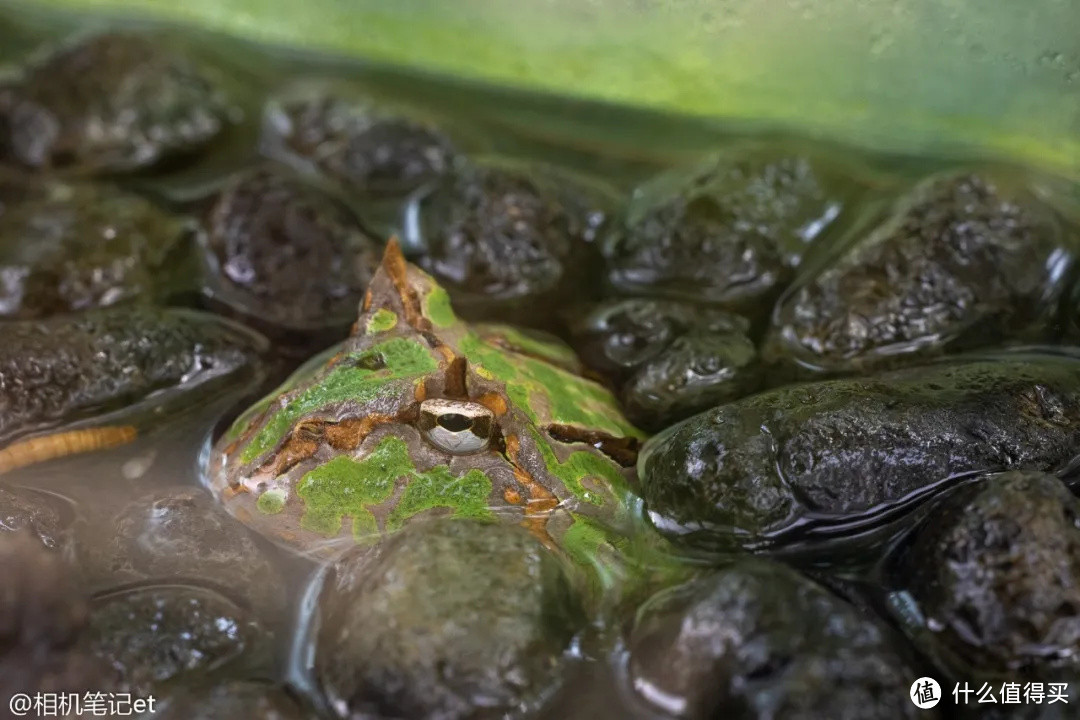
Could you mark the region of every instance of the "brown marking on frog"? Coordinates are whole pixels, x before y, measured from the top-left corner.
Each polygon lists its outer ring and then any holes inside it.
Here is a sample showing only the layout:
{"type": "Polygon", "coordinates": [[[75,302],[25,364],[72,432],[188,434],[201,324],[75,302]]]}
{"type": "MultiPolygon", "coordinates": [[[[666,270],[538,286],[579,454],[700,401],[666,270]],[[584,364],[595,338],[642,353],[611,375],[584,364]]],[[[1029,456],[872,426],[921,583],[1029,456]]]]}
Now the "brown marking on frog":
{"type": "Polygon", "coordinates": [[[358,418],[348,418],[336,423],[328,424],[324,430],[324,436],[329,445],[339,451],[352,451],[356,449],[373,429],[380,425],[402,420],[400,416],[391,416],[383,414],[373,414],[358,418]]]}
{"type": "Polygon", "coordinates": [[[623,467],[632,467],[636,464],[641,442],[637,438],[629,437],[618,437],[595,430],[590,430],[563,424],[550,424],[545,429],[548,435],[557,441],[570,444],[575,443],[582,443],[591,445],[623,467]]]}
{"type": "Polygon", "coordinates": [[[558,498],[545,487],[534,479],[529,472],[522,468],[517,459],[520,449],[520,443],[516,435],[508,435],[504,438],[506,456],[512,464],[515,480],[526,492],[525,512],[526,518],[522,524],[547,547],[555,549],[556,545],[548,532],[546,527],[548,516],[559,504],[558,498]]]}
{"type": "Polygon", "coordinates": [[[483,395],[476,399],[476,402],[482,405],[488,409],[497,417],[505,415],[508,410],[508,406],[506,400],[501,394],[495,392],[491,392],[483,395]]]}
{"type": "Polygon", "coordinates": [[[124,445],[134,441],[138,432],[134,426],[106,426],[102,427],[73,430],[24,439],[0,450],[0,475],[16,469],[66,456],[96,451],[124,445]]]}
{"type": "Polygon", "coordinates": [[[315,454],[324,443],[337,451],[346,452],[355,450],[376,426],[393,422],[410,422],[415,414],[415,408],[410,408],[398,415],[372,414],[359,418],[346,418],[336,422],[322,419],[311,419],[302,421],[296,426],[278,452],[258,470],[274,476],[281,475],[315,454]]]}
{"type": "Polygon", "coordinates": [[[467,382],[467,361],[462,357],[453,357],[448,364],[445,376],[444,393],[446,397],[454,399],[468,399],[467,382]]]}
{"type": "Polygon", "coordinates": [[[259,472],[275,476],[285,473],[300,462],[313,456],[323,443],[326,421],[319,419],[308,419],[300,422],[296,425],[278,451],[273,455],[259,468],[259,472]]]}
{"type": "Polygon", "coordinates": [[[513,488],[508,487],[504,489],[503,495],[504,499],[508,504],[515,505],[522,505],[524,502],[519,492],[513,488]]]}
{"type": "Polygon", "coordinates": [[[396,238],[391,238],[386,247],[382,262],[382,266],[393,285],[400,299],[406,322],[420,333],[432,331],[431,323],[423,314],[422,303],[416,291],[409,281],[407,264],[396,238]]]}

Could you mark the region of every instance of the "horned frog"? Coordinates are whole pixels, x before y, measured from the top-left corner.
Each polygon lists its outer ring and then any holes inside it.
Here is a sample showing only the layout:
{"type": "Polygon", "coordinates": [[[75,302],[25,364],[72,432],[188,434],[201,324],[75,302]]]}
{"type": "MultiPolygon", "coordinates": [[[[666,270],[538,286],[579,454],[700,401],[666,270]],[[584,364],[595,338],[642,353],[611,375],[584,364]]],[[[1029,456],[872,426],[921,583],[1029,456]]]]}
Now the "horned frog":
{"type": "Polygon", "coordinates": [[[548,544],[574,555],[588,554],[602,538],[631,525],[635,496],[629,491],[641,433],[623,418],[612,395],[600,385],[577,374],[577,360],[570,349],[508,327],[465,324],[454,315],[447,293],[426,274],[406,262],[395,242],[391,242],[362,302],[361,313],[348,340],[302,367],[279,389],[242,415],[215,447],[209,463],[209,485],[237,518],[275,541],[307,555],[326,556],[353,542],[370,543],[418,518],[440,515],[521,523],[548,544]]]}

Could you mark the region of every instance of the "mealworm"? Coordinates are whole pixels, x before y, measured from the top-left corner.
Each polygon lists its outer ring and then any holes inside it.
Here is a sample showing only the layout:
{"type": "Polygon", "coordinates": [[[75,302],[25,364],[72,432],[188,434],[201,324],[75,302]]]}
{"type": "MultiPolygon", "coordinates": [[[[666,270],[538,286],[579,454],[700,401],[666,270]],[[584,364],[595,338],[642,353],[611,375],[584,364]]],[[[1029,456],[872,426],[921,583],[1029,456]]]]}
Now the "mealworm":
{"type": "Polygon", "coordinates": [[[0,475],[13,470],[64,456],[85,453],[119,446],[132,442],[138,433],[134,426],[107,426],[96,428],[81,429],[25,439],[0,450],[0,475]]]}

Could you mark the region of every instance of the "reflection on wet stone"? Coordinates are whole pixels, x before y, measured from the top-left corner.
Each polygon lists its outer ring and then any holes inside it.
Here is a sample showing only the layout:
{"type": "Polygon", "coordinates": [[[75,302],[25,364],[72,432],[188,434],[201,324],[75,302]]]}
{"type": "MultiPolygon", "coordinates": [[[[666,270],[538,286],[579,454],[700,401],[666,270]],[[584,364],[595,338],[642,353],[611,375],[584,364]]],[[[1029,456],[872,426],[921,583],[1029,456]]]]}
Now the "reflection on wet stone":
{"type": "Polygon", "coordinates": [[[1028,356],[1024,358],[946,363],[863,378],[787,386],[719,406],[655,436],[644,447],[639,463],[643,495],[660,529],[677,534],[694,532],[693,540],[712,545],[761,544],[809,519],[839,523],[918,497],[957,473],[985,470],[1024,469],[1057,470],[1071,463],[1080,447],[1080,362],[1070,358],[1028,356]]]}

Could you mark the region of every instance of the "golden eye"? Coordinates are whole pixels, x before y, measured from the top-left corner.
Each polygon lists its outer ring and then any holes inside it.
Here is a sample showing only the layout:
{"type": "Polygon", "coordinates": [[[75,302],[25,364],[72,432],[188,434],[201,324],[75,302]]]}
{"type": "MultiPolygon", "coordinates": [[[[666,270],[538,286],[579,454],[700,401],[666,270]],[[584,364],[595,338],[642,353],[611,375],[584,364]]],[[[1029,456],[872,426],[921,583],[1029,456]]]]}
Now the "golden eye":
{"type": "Polygon", "coordinates": [[[430,443],[443,450],[455,454],[468,454],[483,450],[487,447],[491,437],[494,417],[492,411],[482,405],[473,402],[438,399],[431,399],[421,402],[418,427],[430,443]]]}

